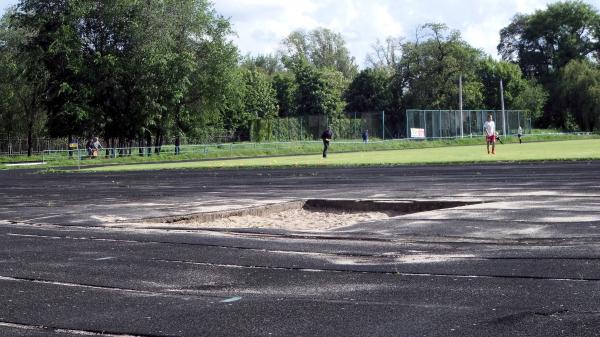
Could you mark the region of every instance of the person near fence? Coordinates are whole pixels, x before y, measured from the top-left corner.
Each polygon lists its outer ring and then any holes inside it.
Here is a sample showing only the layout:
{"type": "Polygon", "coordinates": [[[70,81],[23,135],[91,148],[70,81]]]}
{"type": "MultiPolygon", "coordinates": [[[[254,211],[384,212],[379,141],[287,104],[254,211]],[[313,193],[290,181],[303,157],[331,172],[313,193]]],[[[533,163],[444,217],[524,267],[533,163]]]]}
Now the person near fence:
{"type": "Polygon", "coordinates": [[[324,146],[323,153],[323,158],[326,158],[331,139],[333,138],[333,133],[330,127],[327,127],[325,131],[322,133],[321,137],[323,141],[324,146]]]}
{"type": "Polygon", "coordinates": [[[180,136],[178,136],[180,135],[176,136],[175,141],[175,155],[178,155],[180,152],[180,136]]]}
{"type": "Polygon", "coordinates": [[[368,139],[369,135],[368,136],[368,131],[369,130],[365,129],[362,134],[362,139],[364,143],[368,143],[368,139]]]}
{"type": "Polygon", "coordinates": [[[99,150],[103,149],[103,147],[101,144],[101,143],[97,137],[94,137],[93,139],[93,143],[91,144],[92,148],[92,156],[93,158],[97,158],[98,156],[99,150]]]}
{"type": "Polygon", "coordinates": [[[495,123],[491,114],[488,115],[488,120],[484,123],[483,127],[484,131],[486,137],[487,149],[488,154],[490,154],[490,144],[492,147],[491,154],[495,155],[496,131],[495,123]]]}
{"type": "Polygon", "coordinates": [[[86,143],[86,145],[85,145],[88,156],[88,157],[92,157],[92,152],[93,148],[92,143],[93,143],[91,137],[86,143]]]}
{"type": "Polygon", "coordinates": [[[517,134],[519,142],[519,144],[522,144],[522,138],[523,132],[523,128],[519,125],[517,134]]]}
{"type": "Polygon", "coordinates": [[[68,145],[68,153],[69,159],[72,159],[74,151],[78,149],[78,142],[77,138],[73,138],[72,136],[69,136],[68,145]]]}

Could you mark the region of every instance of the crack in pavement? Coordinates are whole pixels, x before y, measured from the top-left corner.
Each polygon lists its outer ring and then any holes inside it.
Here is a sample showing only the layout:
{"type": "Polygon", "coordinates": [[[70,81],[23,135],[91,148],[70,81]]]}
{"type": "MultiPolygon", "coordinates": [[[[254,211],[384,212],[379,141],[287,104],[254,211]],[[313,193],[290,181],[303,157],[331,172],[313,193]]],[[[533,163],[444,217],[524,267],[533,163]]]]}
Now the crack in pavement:
{"type": "Polygon", "coordinates": [[[495,275],[477,275],[457,274],[435,273],[409,273],[396,271],[368,270],[337,269],[333,268],[312,268],[292,267],[270,266],[249,265],[227,264],[222,264],[203,262],[177,260],[157,259],[153,259],[153,261],[168,263],[174,263],[198,265],[231,268],[259,269],[274,270],[282,270],[306,272],[320,272],[343,273],[373,274],[407,276],[426,277],[455,278],[470,278],[493,279],[514,279],[537,280],[543,280],[567,282],[598,282],[600,279],[596,278],[560,278],[540,276],[495,275]]]}
{"type": "Polygon", "coordinates": [[[192,296],[189,294],[177,294],[172,291],[168,292],[163,292],[144,290],[132,289],[88,284],[78,283],[64,282],[40,279],[19,277],[4,276],[0,276],[0,281],[15,282],[27,282],[39,284],[82,288],[115,292],[120,292],[146,296],[153,297],[161,296],[159,297],[184,298],[196,297],[203,298],[222,298],[219,296],[214,296],[196,295],[192,296]]]}
{"type": "MultiPolygon", "coordinates": [[[[305,233],[301,234],[293,233],[263,233],[241,229],[181,228],[134,227],[116,226],[111,227],[103,226],[87,226],[52,224],[31,224],[11,221],[11,224],[27,227],[54,228],[58,230],[75,228],[83,230],[98,229],[109,231],[119,231],[119,233],[133,233],[137,230],[152,231],[158,234],[165,233],[175,233],[214,234],[221,237],[228,238],[244,237],[250,239],[261,239],[320,240],[343,241],[368,242],[398,244],[451,244],[492,245],[506,245],[523,244],[528,245],[537,244],[542,245],[555,244],[566,245],[589,244],[597,244],[599,237],[592,237],[586,236],[565,238],[561,237],[517,238],[512,239],[508,238],[497,239],[482,237],[447,235],[443,237],[437,236],[417,236],[413,234],[396,234],[396,238],[391,239],[376,237],[336,236],[305,233]]],[[[187,243],[183,243],[155,241],[139,241],[131,240],[130,242],[198,245],[202,245],[228,248],[253,249],[243,247],[187,243]]],[[[104,239],[109,240],[128,242],[128,240],[104,239]]],[[[83,237],[80,239],[96,239],[83,237]]],[[[339,234],[348,234],[343,231],[339,234]]],[[[68,235],[61,238],[70,238],[68,235]]]]}
{"type": "Polygon", "coordinates": [[[48,331],[59,334],[68,334],[80,336],[93,336],[116,337],[177,337],[172,335],[165,335],[147,334],[141,335],[137,334],[135,335],[112,332],[105,330],[83,330],[63,328],[41,325],[35,325],[12,322],[0,321],[0,327],[10,328],[15,329],[29,331],[48,332],[48,331]]]}

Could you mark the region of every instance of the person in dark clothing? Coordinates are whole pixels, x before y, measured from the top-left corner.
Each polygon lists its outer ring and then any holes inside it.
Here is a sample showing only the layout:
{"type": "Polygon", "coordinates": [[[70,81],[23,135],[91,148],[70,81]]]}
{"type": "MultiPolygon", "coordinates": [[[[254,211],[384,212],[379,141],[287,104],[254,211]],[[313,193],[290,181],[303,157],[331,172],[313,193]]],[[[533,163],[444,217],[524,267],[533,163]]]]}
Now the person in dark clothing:
{"type": "Polygon", "coordinates": [[[180,152],[180,136],[176,136],[175,141],[175,155],[178,155],[180,152]]]}
{"type": "Polygon", "coordinates": [[[362,134],[362,139],[364,143],[368,143],[368,130],[365,129],[362,134]]]}
{"type": "Polygon", "coordinates": [[[323,158],[325,158],[327,157],[327,153],[330,143],[330,142],[333,137],[333,132],[332,132],[330,127],[327,127],[327,128],[323,133],[321,136],[324,145],[323,154],[323,158]]]}
{"type": "Polygon", "coordinates": [[[88,139],[88,140],[85,146],[86,146],[87,154],[88,152],[88,157],[91,157],[92,155],[93,146],[92,145],[92,139],[88,139]]]}

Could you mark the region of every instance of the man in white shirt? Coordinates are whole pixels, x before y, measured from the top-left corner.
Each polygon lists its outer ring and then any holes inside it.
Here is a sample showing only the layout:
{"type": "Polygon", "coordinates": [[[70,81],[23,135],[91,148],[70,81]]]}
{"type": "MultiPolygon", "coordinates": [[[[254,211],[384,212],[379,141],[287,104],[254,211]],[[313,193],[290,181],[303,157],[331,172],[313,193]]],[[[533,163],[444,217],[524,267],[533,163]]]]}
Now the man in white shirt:
{"type": "Polygon", "coordinates": [[[488,119],[484,124],[483,129],[484,127],[484,132],[486,137],[487,147],[488,154],[490,154],[490,144],[492,145],[492,149],[491,154],[496,154],[495,152],[496,132],[495,123],[491,114],[488,114],[488,119]]]}

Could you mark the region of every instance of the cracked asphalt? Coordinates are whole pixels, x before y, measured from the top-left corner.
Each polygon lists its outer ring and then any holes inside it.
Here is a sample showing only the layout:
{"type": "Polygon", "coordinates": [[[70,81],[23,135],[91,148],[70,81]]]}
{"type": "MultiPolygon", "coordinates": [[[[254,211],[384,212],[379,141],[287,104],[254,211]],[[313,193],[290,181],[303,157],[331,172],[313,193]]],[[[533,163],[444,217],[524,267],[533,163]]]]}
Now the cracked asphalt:
{"type": "Polygon", "coordinates": [[[598,336],[600,321],[600,161],[450,166],[267,170],[169,171],[135,172],[113,174],[41,173],[30,170],[0,170],[0,336],[38,337],[79,336],[457,336],[598,336]],[[231,229],[187,228],[172,224],[146,226],[141,219],[234,209],[309,198],[431,200],[471,202],[466,206],[416,213],[319,232],[247,228],[231,229]]]}

